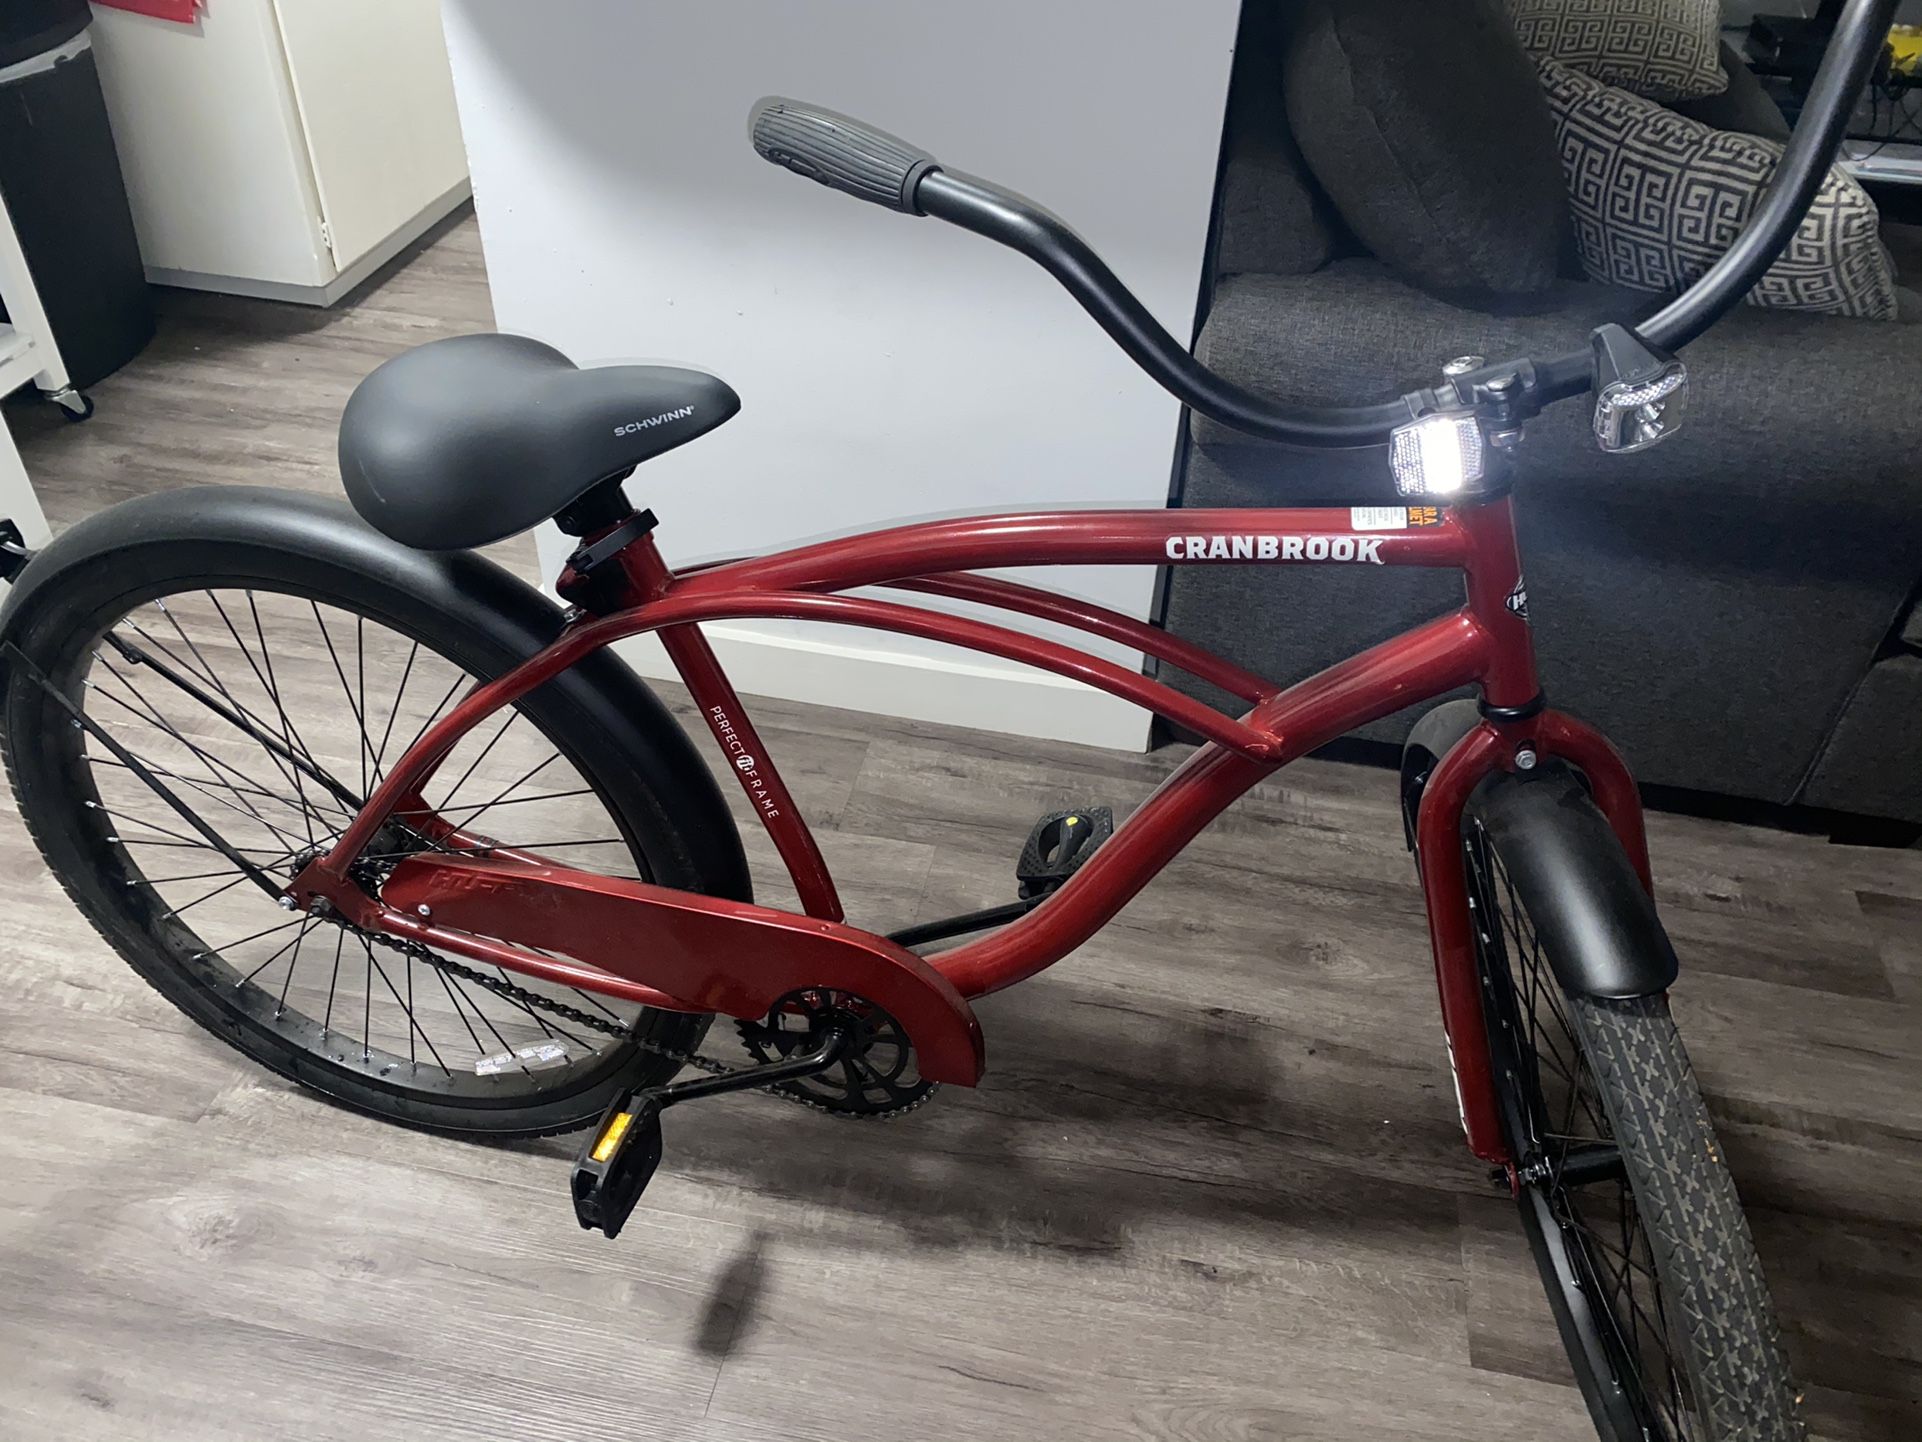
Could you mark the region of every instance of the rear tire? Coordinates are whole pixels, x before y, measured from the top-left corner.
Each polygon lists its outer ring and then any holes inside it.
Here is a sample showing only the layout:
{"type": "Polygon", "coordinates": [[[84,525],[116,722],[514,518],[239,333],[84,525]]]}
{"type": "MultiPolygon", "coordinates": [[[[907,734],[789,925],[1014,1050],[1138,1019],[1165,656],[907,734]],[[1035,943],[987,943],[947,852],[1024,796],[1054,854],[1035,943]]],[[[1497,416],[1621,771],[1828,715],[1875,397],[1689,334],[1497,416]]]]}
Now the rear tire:
{"type": "MultiPolygon", "coordinates": [[[[331,927],[317,937],[326,956],[295,950],[251,982],[242,974],[258,957],[225,954],[206,918],[231,906],[266,928],[287,918],[243,880],[227,858],[202,843],[17,665],[0,691],[5,763],[24,821],[55,877],[98,931],[144,979],[195,1022],[262,1065],[351,1108],[428,1131],[501,1137],[548,1135],[589,1124],[624,1090],[667,1082],[682,1064],[635,1042],[688,1053],[701,1042],[709,1017],[637,1008],[516,976],[514,982],[631,1025],[631,1040],[579,1028],[564,1061],[479,1075],[476,1060],[562,1033],[559,1020],[445,980],[437,968],[376,949],[365,961],[365,994],[336,1006],[344,966],[331,927]],[[430,1021],[454,1033],[462,1055],[443,1041],[430,1062],[430,1021]],[[288,997],[316,988],[316,1000],[303,1011],[288,997]],[[317,988],[329,985],[323,1018],[317,988]]],[[[44,675],[146,762],[165,755],[170,788],[233,844],[245,846],[284,879],[299,864],[296,849],[343,827],[349,808],[329,801],[247,733],[112,647],[109,632],[208,684],[217,676],[268,734],[290,726],[299,746],[362,795],[377,772],[357,773],[360,746],[403,747],[444,678],[489,680],[525,657],[527,644],[480,596],[454,607],[409,585],[404,570],[232,536],[150,543],[122,563],[69,566],[36,583],[31,609],[9,635],[44,675]],[[275,652],[283,670],[257,667],[281,623],[306,628],[300,653],[275,652]],[[378,710],[367,680],[381,667],[393,709],[378,710]],[[214,599],[226,598],[238,633],[213,625],[214,599]],[[208,632],[196,635],[189,612],[204,613],[208,632]],[[391,656],[375,655],[380,636],[394,638],[391,656]],[[264,624],[234,603],[258,601],[264,624]],[[330,754],[328,730],[348,739],[330,754]]],[[[689,841],[702,828],[733,828],[731,818],[639,786],[632,737],[612,737],[575,691],[550,683],[523,700],[504,742],[471,773],[490,795],[518,736],[532,737],[526,755],[554,754],[556,763],[516,795],[537,803],[470,823],[503,846],[557,840],[587,848],[558,855],[680,888],[728,895],[738,880],[697,860],[716,851],[689,841]],[[578,822],[593,842],[500,830],[532,815],[578,822]]],[[[358,938],[343,932],[349,983],[364,964],[358,938]]]]}
{"type": "Polygon", "coordinates": [[[1612,999],[1565,992],[1490,836],[1471,818],[1465,848],[1491,1045],[1507,1137],[1520,1163],[1522,1218],[1570,1359],[1598,1431],[1609,1442],[1666,1439],[1801,1442],[1806,1437],[1772,1305],[1739,1198],[1664,995],[1612,999]]]}

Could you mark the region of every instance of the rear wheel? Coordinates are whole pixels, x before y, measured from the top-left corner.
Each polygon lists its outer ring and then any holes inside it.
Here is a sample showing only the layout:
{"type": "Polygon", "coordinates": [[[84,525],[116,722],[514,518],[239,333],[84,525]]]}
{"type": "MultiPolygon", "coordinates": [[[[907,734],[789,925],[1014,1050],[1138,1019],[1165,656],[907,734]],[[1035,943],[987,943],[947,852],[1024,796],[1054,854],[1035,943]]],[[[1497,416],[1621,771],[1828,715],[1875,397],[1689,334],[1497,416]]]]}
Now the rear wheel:
{"type": "MultiPolygon", "coordinates": [[[[467,962],[467,977],[311,916],[286,913],[16,666],[7,679],[5,758],[26,823],[59,881],[127,963],[186,1014],[255,1060],[343,1103],[406,1125],[509,1137],[567,1130],[594,1120],[617,1092],[667,1081],[703,1035],[708,1018],[649,1009],[467,962]]],[[[344,829],[357,805],[406,747],[467,691],[513,663],[485,629],[393,594],[382,578],[259,545],[234,543],[216,557],[201,543],[175,567],[147,563],[134,590],[105,568],[79,569],[55,596],[40,595],[20,645],[42,672],[240,854],[282,880],[344,829]]],[[[661,810],[637,815],[603,737],[551,686],[477,728],[452,751],[427,789],[426,803],[474,837],[552,855],[570,865],[697,890],[719,889],[688,869],[689,848],[661,810]]],[[[399,831],[368,859],[377,868],[423,842],[399,831]]]]}
{"type": "Polygon", "coordinates": [[[1793,1441],[1806,1435],[1771,1304],[1747,1223],[1665,996],[1608,999],[1565,993],[1491,837],[1471,819],[1466,840],[1466,858],[1491,1044],[1506,1133],[1520,1162],[1522,1220],[1577,1378],[1600,1435],[1613,1442],[1793,1441]]]}

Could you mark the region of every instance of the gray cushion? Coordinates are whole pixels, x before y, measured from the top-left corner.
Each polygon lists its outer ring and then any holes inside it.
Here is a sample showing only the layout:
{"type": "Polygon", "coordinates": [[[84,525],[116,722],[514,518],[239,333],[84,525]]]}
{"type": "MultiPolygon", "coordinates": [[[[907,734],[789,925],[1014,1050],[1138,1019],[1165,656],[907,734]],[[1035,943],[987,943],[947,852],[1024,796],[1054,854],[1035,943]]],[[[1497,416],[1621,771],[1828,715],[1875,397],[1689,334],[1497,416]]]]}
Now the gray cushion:
{"type": "Polygon", "coordinates": [[[1720,61],[1721,0],[1507,0],[1520,40],[1532,54],[1566,64],[1589,76],[1654,100],[1669,101],[1719,93],[1729,82],[1720,61]]]}
{"type": "Polygon", "coordinates": [[[1216,267],[1220,274],[1251,272],[1294,274],[1314,271],[1336,250],[1336,225],[1307,170],[1287,124],[1282,98],[1283,28],[1276,0],[1252,0],[1244,7],[1236,48],[1224,136],[1216,267]]]}
{"type": "Polygon", "coordinates": [[[1749,134],[1784,143],[1791,137],[1791,128],[1777,103],[1739,54],[1724,41],[1720,51],[1720,62],[1728,81],[1727,88],[1716,94],[1671,102],[1670,106],[1675,112],[1715,129],[1749,134]]]}
{"type": "MultiPolygon", "coordinates": [[[[1529,425],[1517,495],[1545,684],[1555,702],[1590,716],[1623,745],[1642,780],[1789,801],[1922,569],[1922,411],[1913,405],[1914,377],[1922,371],[1922,329],[1741,307],[1687,351],[1695,388],[1686,427],[1669,443],[1641,455],[1605,456],[1595,448],[1581,401],[1558,406],[1529,425]]],[[[1634,320],[1652,298],[1589,284],[1567,285],[1529,314],[1495,316],[1452,306],[1401,283],[1376,262],[1343,260],[1308,278],[1242,277],[1219,286],[1198,353],[1240,385],[1292,401],[1355,401],[1393,396],[1433,378],[1439,359],[1469,349],[1496,357],[1573,349],[1600,319],[1634,320]]],[[[1279,679],[1293,679],[1460,600],[1458,576],[1394,568],[1178,567],[1168,581],[1168,626],[1279,679]]],[[[1381,449],[1341,454],[1288,451],[1197,421],[1182,504],[1250,505],[1379,499],[1386,463],[1381,449]]]]}
{"type": "Polygon", "coordinates": [[[1530,63],[1494,0],[1304,0],[1286,60],[1284,92],[1293,133],[1316,178],[1346,224],[1367,248],[1417,284],[1436,293],[1471,298],[1534,293],[1557,279],[1567,233],[1566,206],[1552,143],[1552,124],[1530,63]]]}
{"type": "MultiPolygon", "coordinates": [[[[1555,116],[1557,141],[1568,182],[1577,249],[1591,278],[1625,288],[1655,292],[1677,291],[1699,277],[1732,243],[1761,199],[1784,151],[1780,143],[1707,127],[1616,87],[1608,86],[1550,60],[1541,65],[1545,95],[1555,116]]],[[[1894,276],[1879,237],[1877,208],[1860,185],[1838,167],[1832,169],[1786,250],[1747,297],[1751,304],[1882,320],[1897,319],[1894,276]]]]}

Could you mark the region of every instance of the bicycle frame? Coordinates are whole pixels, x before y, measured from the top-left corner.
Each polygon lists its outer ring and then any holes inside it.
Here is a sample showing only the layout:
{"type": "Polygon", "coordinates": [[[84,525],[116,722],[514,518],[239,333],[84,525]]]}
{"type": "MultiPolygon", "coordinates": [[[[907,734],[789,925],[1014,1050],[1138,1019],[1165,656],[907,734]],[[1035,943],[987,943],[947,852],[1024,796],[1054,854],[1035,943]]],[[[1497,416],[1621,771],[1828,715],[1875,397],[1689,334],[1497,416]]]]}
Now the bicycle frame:
{"type": "MultiPolygon", "coordinates": [[[[606,563],[616,584],[592,589],[614,603],[576,617],[548,647],[503,677],[475,688],[395,764],[330,852],[309,864],[288,888],[301,906],[332,906],[357,924],[545,979],[669,1009],[759,1017],[784,996],[811,985],[843,988],[887,1008],[906,1026],[927,1078],[973,1084],[983,1069],[980,1033],[967,1001],[1032,976],[1087,941],[1227,805],[1280,766],[1369,721],[1466,685],[1480,689],[1485,719],[1437,768],[1423,795],[1417,838],[1443,1018],[1467,1140],[1480,1158],[1512,1164],[1497,1118],[1459,839],[1463,809],[1473,788],[1491,772],[1558,757],[1581,769],[1644,881],[1648,871],[1638,797],[1621,758],[1597,732],[1542,706],[1509,497],[1452,508],[1099,511],[1000,515],[914,524],[675,574],[643,528],[606,563]],[[789,618],[874,628],[943,641],[1068,676],[1150,709],[1205,740],[1057,892],[1000,931],[924,958],[846,923],[832,879],[804,819],[698,624],[739,618],[789,618]],[[427,851],[400,862],[374,899],[348,873],[393,812],[425,810],[422,789],[457,742],[483,720],[605,644],[657,632],[794,880],[804,915],[598,875],[504,848],[466,856],[427,851]],[[1463,606],[1285,689],[1136,619],[1055,594],[968,572],[989,567],[1225,564],[1405,565],[1461,569],[1467,583],[1463,606]],[[1232,719],[1150,678],[1079,650],[974,619],[841,592],[874,585],[951,597],[1064,624],[1129,646],[1240,696],[1251,709],[1232,719]]],[[[437,842],[486,847],[438,819],[425,829],[437,842]]],[[[562,595],[586,599],[591,588],[571,570],[560,579],[562,595]]]]}

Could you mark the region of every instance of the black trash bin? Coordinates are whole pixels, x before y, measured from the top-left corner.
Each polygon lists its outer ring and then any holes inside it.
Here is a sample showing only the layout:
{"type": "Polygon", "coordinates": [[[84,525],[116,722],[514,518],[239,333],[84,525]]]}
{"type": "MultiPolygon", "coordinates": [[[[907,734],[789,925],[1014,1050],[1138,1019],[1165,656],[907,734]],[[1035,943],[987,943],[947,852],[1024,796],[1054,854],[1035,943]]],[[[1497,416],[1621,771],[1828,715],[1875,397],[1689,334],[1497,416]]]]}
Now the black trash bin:
{"type": "Polygon", "coordinates": [[[113,372],[137,354],[154,335],[154,314],[95,63],[86,33],[92,15],[85,0],[5,0],[0,5],[0,187],[73,386],[86,386],[113,372]]]}

